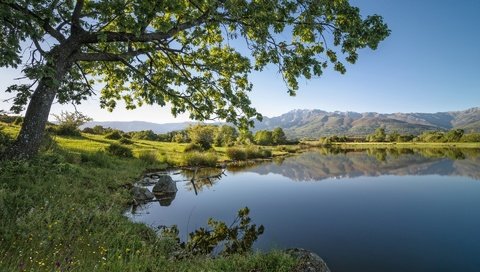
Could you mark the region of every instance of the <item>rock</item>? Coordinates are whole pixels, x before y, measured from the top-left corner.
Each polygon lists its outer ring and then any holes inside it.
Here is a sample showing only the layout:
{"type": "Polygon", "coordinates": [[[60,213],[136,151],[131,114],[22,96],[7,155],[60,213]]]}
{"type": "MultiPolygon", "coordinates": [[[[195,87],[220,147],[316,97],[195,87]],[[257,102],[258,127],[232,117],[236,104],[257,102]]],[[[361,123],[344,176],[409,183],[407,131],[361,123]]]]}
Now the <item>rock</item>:
{"type": "Polygon", "coordinates": [[[149,186],[153,185],[158,181],[153,178],[147,176],[143,178],[139,183],[140,185],[145,186],[149,186]]]}
{"type": "Polygon", "coordinates": [[[300,261],[299,264],[291,271],[295,272],[331,272],[324,260],[319,256],[315,253],[301,248],[293,248],[285,250],[286,253],[300,261]]]}
{"type": "Polygon", "coordinates": [[[158,180],[154,186],[152,190],[155,195],[160,194],[167,194],[176,193],[177,191],[176,182],[168,175],[159,175],[158,180]]]}
{"type": "Polygon", "coordinates": [[[136,202],[139,203],[143,203],[147,202],[155,197],[147,188],[137,187],[133,187],[132,190],[133,197],[136,202]]]}
{"type": "Polygon", "coordinates": [[[171,203],[175,198],[177,190],[176,183],[169,175],[160,175],[158,176],[158,180],[157,182],[153,188],[153,194],[154,192],[156,198],[159,202],[161,206],[169,206],[171,203]]]}
{"type": "Polygon", "coordinates": [[[170,206],[171,202],[172,203],[176,196],[176,192],[171,192],[173,193],[169,193],[155,194],[155,197],[158,201],[161,207],[162,206],[170,206]]]}

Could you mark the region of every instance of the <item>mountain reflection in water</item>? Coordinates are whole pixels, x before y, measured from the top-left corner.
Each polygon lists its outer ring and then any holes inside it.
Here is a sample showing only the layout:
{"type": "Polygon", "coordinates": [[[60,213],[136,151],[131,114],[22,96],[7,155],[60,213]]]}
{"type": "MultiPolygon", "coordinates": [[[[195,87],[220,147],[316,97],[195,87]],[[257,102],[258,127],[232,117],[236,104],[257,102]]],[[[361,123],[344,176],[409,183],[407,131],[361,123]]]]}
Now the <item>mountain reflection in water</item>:
{"type": "Polygon", "coordinates": [[[296,156],[276,160],[272,162],[250,163],[226,167],[231,172],[252,172],[264,175],[271,173],[278,174],[296,181],[318,181],[330,178],[336,178],[368,176],[395,175],[399,176],[410,175],[427,175],[464,176],[480,180],[480,149],[409,149],[403,148],[401,149],[366,149],[361,150],[345,149],[321,149],[309,151],[296,156]]]}

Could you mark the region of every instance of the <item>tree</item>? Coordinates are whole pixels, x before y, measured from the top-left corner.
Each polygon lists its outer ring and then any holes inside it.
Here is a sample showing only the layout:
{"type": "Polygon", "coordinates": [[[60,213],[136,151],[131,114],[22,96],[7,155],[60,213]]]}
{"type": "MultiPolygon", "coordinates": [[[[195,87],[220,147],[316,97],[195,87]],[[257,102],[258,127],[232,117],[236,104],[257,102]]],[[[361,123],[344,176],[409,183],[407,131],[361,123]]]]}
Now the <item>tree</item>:
{"type": "Polygon", "coordinates": [[[368,136],[369,141],[374,142],[384,142],[386,139],[386,134],[385,129],[380,127],[376,129],[374,134],[368,136]]]}
{"type": "Polygon", "coordinates": [[[191,140],[192,143],[200,145],[204,150],[206,150],[210,149],[213,143],[214,139],[215,133],[217,129],[215,126],[209,125],[200,124],[196,124],[196,125],[191,126],[187,129],[188,135],[191,140]]]}
{"type": "Polygon", "coordinates": [[[71,1],[43,0],[0,0],[0,67],[23,67],[23,74],[32,81],[28,84],[11,85],[6,91],[15,94],[12,110],[18,113],[28,104],[24,122],[12,150],[20,157],[29,157],[37,152],[53,101],[79,104],[94,93],[92,86],[95,82],[103,84],[100,100],[102,107],[112,110],[118,100],[124,100],[128,109],[147,104],[170,105],[173,116],[188,111],[192,119],[203,120],[217,118],[245,127],[254,123],[251,117],[262,118],[252,106],[247,94],[252,88],[247,75],[253,70],[261,71],[269,64],[276,65],[292,96],[298,88],[297,79],[321,75],[324,69],[331,64],[335,70],[344,73],[346,69],[342,59],[350,63],[356,63],[359,49],[366,48],[376,49],[379,43],[388,36],[390,31],[380,15],[361,17],[359,9],[350,5],[348,0],[323,1],[319,0],[276,1],[218,0],[176,0],[154,1],[135,0],[71,1]],[[243,49],[241,42],[245,43],[249,51],[243,49]],[[25,49],[29,56],[22,58],[25,49]]]}
{"type": "Polygon", "coordinates": [[[87,122],[93,120],[85,115],[79,112],[69,112],[63,111],[58,115],[53,115],[57,122],[57,126],[55,129],[56,134],[61,135],[80,136],[80,132],[79,127],[87,122]]]}
{"type": "Polygon", "coordinates": [[[227,125],[221,125],[217,130],[215,134],[215,138],[214,141],[216,146],[232,146],[238,136],[238,132],[237,131],[234,127],[227,125]]]}
{"type": "Polygon", "coordinates": [[[259,145],[272,145],[273,143],[273,136],[272,131],[264,130],[260,130],[255,133],[254,138],[255,143],[259,145]]]}
{"type": "Polygon", "coordinates": [[[286,136],[282,128],[278,127],[274,129],[272,133],[272,138],[273,144],[277,145],[284,144],[287,142],[286,136]]]}
{"type": "Polygon", "coordinates": [[[462,129],[453,129],[445,133],[444,138],[446,142],[459,142],[463,135],[464,135],[465,131],[462,129]]]}

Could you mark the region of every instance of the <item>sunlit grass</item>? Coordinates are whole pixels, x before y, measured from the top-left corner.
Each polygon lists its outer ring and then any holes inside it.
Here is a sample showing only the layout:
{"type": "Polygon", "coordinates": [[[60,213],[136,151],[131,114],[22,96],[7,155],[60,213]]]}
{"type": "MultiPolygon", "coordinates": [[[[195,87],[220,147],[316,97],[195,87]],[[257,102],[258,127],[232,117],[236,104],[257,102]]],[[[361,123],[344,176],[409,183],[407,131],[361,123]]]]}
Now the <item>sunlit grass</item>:
{"type": "MultiPolygon", "coordinates": [[[[164,168],[168,165],[160,158],[167,157],[174,161],[181,158],[185,144],[136,141],[131,147],[138,158],[119,158],[108,155],[104,150],[108,145],[117,141],[104,139],[103,136],[83,134],[82,137],[55,137],[58,147],[41,154],[33,160],[16,162],[0,161],[0,271],[290,271],[294,262],[292,258],[279,251],[273,251],[265,254],[255,253],[218,258],[197,257],[181,260],[171,259],[170,254],[176,250],[172,241],[160,238],[155,231],[143,224],[133,223],[123,215],[132,199],[129,189],[146,168],[164,168]]],[[[15,136],[19,128],[15,126],[4,126],[4,132],[11,136],[15,136]]]]}

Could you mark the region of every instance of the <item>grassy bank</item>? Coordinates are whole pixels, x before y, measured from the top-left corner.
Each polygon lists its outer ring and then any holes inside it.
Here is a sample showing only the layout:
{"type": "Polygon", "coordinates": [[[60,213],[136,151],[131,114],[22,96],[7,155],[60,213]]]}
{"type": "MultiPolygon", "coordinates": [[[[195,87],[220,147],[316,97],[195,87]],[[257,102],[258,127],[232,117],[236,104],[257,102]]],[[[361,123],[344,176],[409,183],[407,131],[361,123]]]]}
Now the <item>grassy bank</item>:
{"type": "MultiPolygon", "coordinates": [[[[131,186],[146,168],[161,168],[166,166],[166,162],[174,163],[178,160],[182,145],[144,141],[135,141],[132,148],[136,156],[146,150],[155,150],[161,155],[157,161],[142,160],[137,158],[115,158],[101,151],[111,142],[102,137],[91,135],[83,135],[83,137],[55,137],[58,147],[52,147],[33,160],[16,162],[1,162],[0,169],[0,271],[289,271],[294,263],[290,257],[278,251],[273,251],[266,254],[255,253],[218,258],[197,257],[184,260],[174,260],[170,258],[174,243],[169,240],[160,238],[153,230],[142,224],[133,223],[121,214],[132,200],[130,193],[131,186]]],[[[13,136],[18,129],[12,126],[3,128],[5,132],[13,136]]],[[[262,219],[252,218],[260,224],[262,219]]]]}

